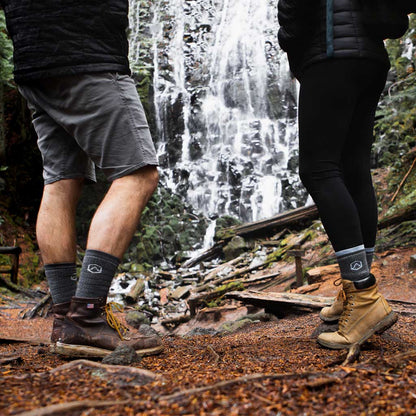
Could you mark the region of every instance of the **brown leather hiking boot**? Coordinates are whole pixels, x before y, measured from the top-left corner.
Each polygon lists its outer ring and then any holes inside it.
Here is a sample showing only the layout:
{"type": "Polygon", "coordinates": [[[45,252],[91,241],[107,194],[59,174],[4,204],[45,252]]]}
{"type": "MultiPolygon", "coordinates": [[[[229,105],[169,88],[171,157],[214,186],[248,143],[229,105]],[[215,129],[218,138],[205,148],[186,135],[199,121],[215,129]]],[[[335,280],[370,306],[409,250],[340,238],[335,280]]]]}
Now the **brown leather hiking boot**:
{"type": "Polygon", "coordinates": [[[51,342],[57,342],[61,334],[62,325],[65,317],[70,307],[70,302],[64,302],[66,303],[54,304],[53,303],[52,310],[54,317],[52,332],[51,337],[51,342]]]}
{"type": "MultiPolygon", "coordinates": [[[[333,322],[338,321],[342,314],[344,308],[344,304],[346,301],[346,297],[344,292],[342,288],[341,288],[336,297],[332,305],[328,307],[324,307],[321,311],[319,315],[321,319],[325,322],[333,322]]],[[[334,283],[335,286],[339,286],[343,279],[337,279],[334,283]]]]}
{"type": "Polygon", "coordinates": [[[59,354],[74,357],[104,357],[110,353],[119,345],[127,345],[135,349],[136,353],[140,355],[148,355],[160,353],[163,349],[161,338],[157,335],[143,335],[138,331],[130,330],[117,319],[114,315],[112,309],[113,303],[106,304],[105,298],[79,298],[73,297],[70,305],[70,309],[60,327],[60,334],[53,349],[53,351],[59,354]]]}
{"type": "Polygon", "coordinates": [[[391,308],[383,296],[378,291],[376,284],[364,289],[357,289],[353,281],[342,280],[343,289],[347,299],[344,305],[344,309],[339,321],[339,329],[335,332],[319,334],[318,343],[326,347],[334,349],[339,349],[348,348],[355,344],[361,345],[363,343],[375,333],[381,333],[393,325],[397,320],[397,315],[391,308]]]}

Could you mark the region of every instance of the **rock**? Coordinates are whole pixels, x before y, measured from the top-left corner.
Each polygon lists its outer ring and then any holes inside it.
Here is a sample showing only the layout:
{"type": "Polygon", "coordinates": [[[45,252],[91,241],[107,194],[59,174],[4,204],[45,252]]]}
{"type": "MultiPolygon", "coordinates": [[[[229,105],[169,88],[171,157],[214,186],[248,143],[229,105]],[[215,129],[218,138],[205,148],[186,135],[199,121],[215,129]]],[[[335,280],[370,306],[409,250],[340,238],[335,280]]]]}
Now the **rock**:
{"type": "Polygon", "coordinates": [[[416,254],[410,256],[409,264],[409,268],[414,269],[416,269],[416,254]]]}
{"type": "Polygon", "coordinates": [[[263,312],[260,312],[252,314],[248,314],[244,317],[240,319],[248,319],[254,322],[255,321],[260,321],[264,322],[271,321],[278,321],[279,319],[274,315],[269,313],[263,312]]]}
{"type": "Polygon", "coordinates": [[[142,335],[149,336],[158,336],[158,335],[157,331],[150,326],[150,324],[146,324],[144,323],[140,325],[140,332],[142,335]]]}
{"type": "Polygon", "coordinates": [[[185,337],[189,337],[201,335],[217,335],[218,333],[218,331],[216,329],[212,328],[207,328],[198,327],[194,328],[185,335],[185,337]]]}
{"type": "Polygon", "coordinates": [[[224,254],[226,262],[227,261],[229,261],[237,257],[246,251],[246,247],[247,247],[245,240],[240,236],[236,236],[231,239],[231,240],[223,249],[224,254]]]}
{"type": "Polygon", "coordinates": [[[142,327],[144,325],[148,325],[150,324],[150,320],[146,314],[142,312],[137,311],[133,311],[126,314],[126,320],[127,324],[137,329],[142,327]]]}
{"type": "Polygon", "coordinates": [[[219,327],[218,332],[223,333],[231,333],[243,328],[244,327],[252,323],[253,322],[251,319],[243,318],[233,322],[226,322],[219,327]]]}
{"type": "Polygon", "coordinates": [[[105,357],[103,358],[102,363],[106,364],[115,365],[130,365],[134,363],[140,363],[141,357],[137,355],[136,351],[132,347],[125,345],[119,345],[115,350],[105,357]]]}

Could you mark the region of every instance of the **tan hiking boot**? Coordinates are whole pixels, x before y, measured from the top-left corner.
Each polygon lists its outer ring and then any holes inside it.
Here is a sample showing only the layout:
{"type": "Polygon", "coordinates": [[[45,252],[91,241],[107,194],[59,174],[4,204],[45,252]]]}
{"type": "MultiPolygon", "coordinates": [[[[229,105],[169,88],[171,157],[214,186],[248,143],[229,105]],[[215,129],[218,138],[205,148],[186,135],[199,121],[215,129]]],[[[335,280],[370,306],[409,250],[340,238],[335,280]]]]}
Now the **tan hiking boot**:
{"type": "MultiPolygon", "coordinates": [[[[328,307],[324,307],[321,311],[319,315],[321,319],[325,322],[333,322],[338,321],[342,314],[346,300],[345,294],[342,288],[341,288],[336,297],[332,305],[328,307]]],[[[337,279],[334,283],[335,286],[339,286],[343,280],[337,279]]]]}
{"type": "Polygon", "coordinates": [[[397,316],[392,310],[383,296],[378,291],[376,284],[364,289],[357,289],[353,281],[342,280],[343,289],[347,300],[344,306],[344,310],[339,320],[339,329],[335,332],[320,334],[317,340],[319,344],[332,349],[342,349],[351,347],[354,344],[362,344],[375,333],[381,333],[393,325],[397,320],[397,316]]]}
{"type": "Polygon", "coordinates": [[[114,315],[112,308],[115,305],[111,303],[107,304],[105,298],[79,298],[73,297],[70,305],[70,309],[59,328],[60,334],[52,350],[59,354],[74,357],[104,357],[110,353],[119,345],[126,345],[131,347],[140,355],[150,355],[160,353],[163,349],[161,338],[156,334],[142,334],[137,330],[131,330],[121,323],[114,315]]]}

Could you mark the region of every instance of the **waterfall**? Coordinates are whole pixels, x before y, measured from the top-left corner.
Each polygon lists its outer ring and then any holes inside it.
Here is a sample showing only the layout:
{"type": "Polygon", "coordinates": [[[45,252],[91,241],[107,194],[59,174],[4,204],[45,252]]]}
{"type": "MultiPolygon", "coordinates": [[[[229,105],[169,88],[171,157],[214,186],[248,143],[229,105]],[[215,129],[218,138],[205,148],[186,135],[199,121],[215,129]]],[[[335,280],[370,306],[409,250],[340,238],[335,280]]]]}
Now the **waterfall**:
{"type": "Polygon", "coordinates": [[[130,36],[130,58],[134,70],[145,62],[153,68],[154,114],[156,129],[154,136],[161,165],[162,180],[172,191],[181,195],[197,210],[210,217],[228,214],[245,221],[257,220],[274,215],[281,211],[304,205],[307,196],[298,179],[296,158],[297,138],[296,102],[297,84],[291,77],[286,57],[277,44],[277,3],[272,0],[158,0],[151,2],[140,0],[130,0],[130,16],[132,32],[130,36]],[[147,18],[140,19],[144,10],[148,11],[147,18]]]}

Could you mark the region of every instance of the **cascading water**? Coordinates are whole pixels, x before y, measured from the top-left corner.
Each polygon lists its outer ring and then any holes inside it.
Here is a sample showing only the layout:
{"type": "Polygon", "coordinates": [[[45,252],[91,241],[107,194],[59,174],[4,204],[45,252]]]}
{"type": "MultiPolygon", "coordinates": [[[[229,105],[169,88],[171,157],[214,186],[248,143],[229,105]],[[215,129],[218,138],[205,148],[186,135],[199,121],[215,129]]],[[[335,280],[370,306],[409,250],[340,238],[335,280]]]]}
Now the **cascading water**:
{"type": "Polygon", "coordinates": [[[291,78],[285,54],[278,47],[277,35],[278,27],[276,2],[271,0],[161,0],[157,1],[131,0],[132,33],[130,37],[130,54],[133,70],[141,65],[140,45],[153,60],[154,111],[157,131],[154,135],[161,164],[162,177],[169,188],[181,195],[196,209],[209,216],[229,214],[245,221],[257,220],[304,204],[307,196],[299,182],[296,170],[297,131],[296,126],[296,82],[291,78]],[[142,9],[149,11],[146,23],[139,20],[142,9]]]}

